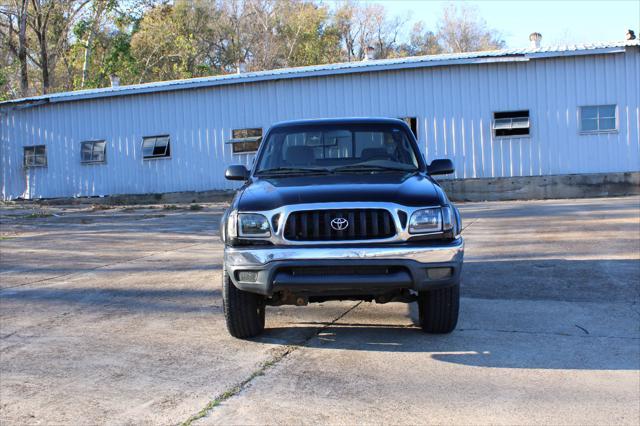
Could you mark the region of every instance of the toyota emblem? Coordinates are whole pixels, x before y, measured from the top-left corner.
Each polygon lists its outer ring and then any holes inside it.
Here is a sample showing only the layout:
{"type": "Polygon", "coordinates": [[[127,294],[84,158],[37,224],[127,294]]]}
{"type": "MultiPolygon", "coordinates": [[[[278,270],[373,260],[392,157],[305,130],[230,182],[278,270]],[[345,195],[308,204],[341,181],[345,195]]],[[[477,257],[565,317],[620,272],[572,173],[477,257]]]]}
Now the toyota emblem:
{"type": "Polygon", "coordinates": [[[346,229],[349,225],[349,224],[348,220],[344,218],[339,217],[331,220],[330,224],[332,228],[333,229],[337,231],[342,231],[346,229]]]}

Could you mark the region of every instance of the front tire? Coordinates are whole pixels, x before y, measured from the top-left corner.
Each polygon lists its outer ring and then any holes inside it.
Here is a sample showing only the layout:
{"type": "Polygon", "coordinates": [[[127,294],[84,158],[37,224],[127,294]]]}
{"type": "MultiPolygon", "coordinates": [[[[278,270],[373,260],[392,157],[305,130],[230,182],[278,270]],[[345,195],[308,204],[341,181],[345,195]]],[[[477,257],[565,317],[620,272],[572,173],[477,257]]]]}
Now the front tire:
{"type": "Polygon", "coordinates": [[[253,337],[259,335],[264,331],[265,323],[265,298],[259,295],[240,290],[234,285],[226,271],[223,274],[223,308],[228,332],[234,337],[242,339],[253,337]]]}
{"type": "Polygon", "coordinates": [[[455,328],[457,324],[459,311],[460,285],[457,284],[451,287],[420,292],[418,298],[419,323],[423,331],[427,333],[438,334],[444,334],[452,332],[455,328]]]}

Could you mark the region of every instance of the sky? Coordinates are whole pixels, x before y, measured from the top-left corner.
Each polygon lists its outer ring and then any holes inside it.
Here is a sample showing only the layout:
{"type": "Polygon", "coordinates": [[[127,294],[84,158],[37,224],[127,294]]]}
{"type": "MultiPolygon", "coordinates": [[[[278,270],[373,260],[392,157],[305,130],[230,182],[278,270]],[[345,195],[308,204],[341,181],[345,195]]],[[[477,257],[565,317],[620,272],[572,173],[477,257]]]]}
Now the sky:
{"type": "MultiPolygon", "coordinates": [[[[565,0],[559,1],[549,0],[527,1],[507,0],[456,1],[477,8],[479,14],[487,23],[488,27],[498,30],[510,48],[528,47],[529,42],[528,37],[533,31],[543,34],[542,43],[549,45],[624,40],[627,29],[635,30],[636,36],[640,35],[640,0],[609,1],[605,0],[565,0]]],[[[435,31],[437,22],[442,10],[449,2],[436,0],[368,0],[367,3],[379,3],[384,5],[390,15],[410,16],[409,23],[406,27],[408,32],[414,22],[420,20],[424,21],[427,29],[435,31]]]]}

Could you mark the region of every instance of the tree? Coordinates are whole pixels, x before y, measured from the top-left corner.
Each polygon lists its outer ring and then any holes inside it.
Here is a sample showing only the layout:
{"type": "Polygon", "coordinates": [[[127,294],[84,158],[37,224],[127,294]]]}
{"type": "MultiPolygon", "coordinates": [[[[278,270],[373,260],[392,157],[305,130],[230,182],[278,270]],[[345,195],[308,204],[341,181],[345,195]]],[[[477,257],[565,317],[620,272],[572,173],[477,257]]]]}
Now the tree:
{"type": "Polygon", "coordinates": [[[68,47],[69,33],[71,28],[85,7],[89,4],[90,0],[31,0],[31,7],[27,22],[35,37],[35,43],[37,47],[33,56],[34,63],[40,68],[41,74],[42,93],[48,93],[52,83],[51,78],[52,72],[55,68],[58,59],[68,47]]]}
{"type": "Polygon", "coordinates": [[[132,10],[118,10],[114,19],[114,26],[113,30],[105,34],[100,34],[100,46],[103,51],[103,60],[100,68],[96,72],[95,80],[97,85],[101,82],[107,83],[108,76],[117,75],[123,84],[131,84],[139,81],[139,73],[140,75],[139,63],[133,55],[131,47],[132,36],[139,30],[140,21],[142,17],[136,15],[132,10]]]}
{"type": "Polygon", "coordinates": [[[215,25],[208,2],[196,2],[178,1],[175,5],[163,4],[154,7],[148,11],[140,21],[138,30],[131,37],[131,53],[139,65],[140,73],[138,82],[186,78],[204,75],[211,73],[211,65],[205,60],[206,56],[204,39],[208,38],[209,28],[215,25]]]}
{"type": "Polygon", "coordinates": [[[487,27],[474,8],[453,5],[444,9],[436,32],[428,30],[422,22],[415,23],[405,43],[399,43],[399,37],[408,17],[390,15],[381,4],[369,4],[354,0],[343,0],[336,4],[320,0],[0,0],[0,96],[12,97],[109,85],[109,75],[116,74],[124,84],[224,74],[246,69],[253,71],[337,62],[362,60],[369,49],[374,48],[375,58],[495,49],[505,46],[498,34],[487,27]]]}
{"type": "Polygon", "coordinates": [[[391,19],[387,16],[386,11],[382,5],[374,5],[365,10],[369,17],[372,32],[371,39],[368,44],[376,49],[377,58],[383,59],[391,56],[395,56],[395,52],[397,48],[396,44],[400,30],[405,24],[408,18],[397,16],[391,19]]]}
{"type": "Polygon", "coordinates": [[[244,2],[243,6],[237,1],[231,1],[232,5],[229,15],[229,38],[232,42],[231,45],[236,56],[235,61],[236,68],[239,70],[249,62],[251,70],[272,69],[281,66],[278,62],[278,52],[277,33],[278,21],[276,0],[249,0],[244,2]]]}
{"type": "Polygon", "coordinates": [[[8,100],[12,97],[11,90],[8,84],[8,78],[7,76],[9,67],[0,68],[0,102],[8,100]]]}
{"type": "Polygon", "coordinates": [[[442,53],[442,48],[439,43],[438,37],[434,32],[426,30],[424,22],[420,21],[415,23],[409,35],[409,42],[401,45],[399,49],[398,49],[400,56],[412,56],[429,55],[442,53]]]}
{"type": "Polygon", "coordinates": [[[103,26],[103,22],[102,22],[109,10],[115,7],[115,0],[93,0],[91,7],[92,11],[89,19],[82,20],[82,25],[77,26],[75,33],[80,38],[86,35],[86,41],[84,41],[84,53],[82,71],[82,78],[80,87],[84,88],[89,77],[89,69],[91,58],[91,54],[93,47],[93,43],[99,28],[103,26]]]}
{"type": "Polygon", "coordinates": [[[480,18],[476,9],[463,4],[459,7],[454,4],[451,4],[443,9],[443,13],[438,25],[438,36],[439,42],[445,52],[455,53],[475,51],[494,50],[504,48],[505,42],[501,39],[499,34],[494,30],[488,29],[484,20],[480,18]]]}
{"type": "Polygon", "coordinates": [[[9,3],[3,4],[0,10],[0,34],[4,44],[8,45],[10,50],[17,59],[19,63],[20,73],[20,96],[27,96],[29,87],[27,56],[27,34],[28,0],[14,0],[13,3],[9,3]]]}
{"type": "Polygon", "coordinates": [[[277,18],[274,41],[276,46],[273,52],[276,56],[271,60],[275,65],[285,67],[311,65],[329,62],[338,57],[340,52],[339,43],[339,36],[335,30],[328,25],[329,11],[325,6],[301,0],[280,0],[274,5],[277,18]]]}
{"type": "Polygon", "coordinates": [[[357,33],[354,27],[354,23],[355,5],[351,2],[343,2],[337,9],[334,14],[333,21],[333,26],[340,36],[341,42],[344,46],[345,54],[345,58],[349,63],[354,59],[355,53],[355,48],[357,33]]]}
{"type": "Polygon", "coordinates": [[[376,4],[363,4],[350,0],[340,4],[334,13],[333,24],[339,34],[345,50],[344,61],[363,60],[368,47],[374,47],[378,58],[386,58],[392,54],[400,29],[407,19],[399,18],[389,19],[383,6],[376,4]]]}
{"type": "Polygon", "coordinates": [[[333,62],[340,57],[340,39],[339,34],[329,21],[330,13],[326,6],[301,1],[297,1],[293,13],[283,15],[284,21],[280,32],[283,38],[283,44],[288,47],[285,58],[285,66],[299,66],[312,65],[333,62]]]}

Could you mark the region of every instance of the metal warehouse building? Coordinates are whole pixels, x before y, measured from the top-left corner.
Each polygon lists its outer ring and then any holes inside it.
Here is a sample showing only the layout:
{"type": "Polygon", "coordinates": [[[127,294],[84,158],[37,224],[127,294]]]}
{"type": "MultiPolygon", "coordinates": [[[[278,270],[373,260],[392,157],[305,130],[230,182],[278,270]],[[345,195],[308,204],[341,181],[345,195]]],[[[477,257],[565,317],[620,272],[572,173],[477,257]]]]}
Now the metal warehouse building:
{"type": "Polygon", "coordinates": [[[275,122],[307,118],[374,116],[405,118],[412,126],[427,160],[444,157],[452,158],[456,167],[455,179],[480,179],[481,184],[497,178],[540,177],[596,174],[600,176],[640,171],[640,45],[636,41],[443,55],[346,63],[61,93],[0,103],[2,196],[4,200],[125,194],[140,194],[231,189],[238,185],[224,180],[224,168],[233,163],[251,164],[261,133],[275,122]]]}

